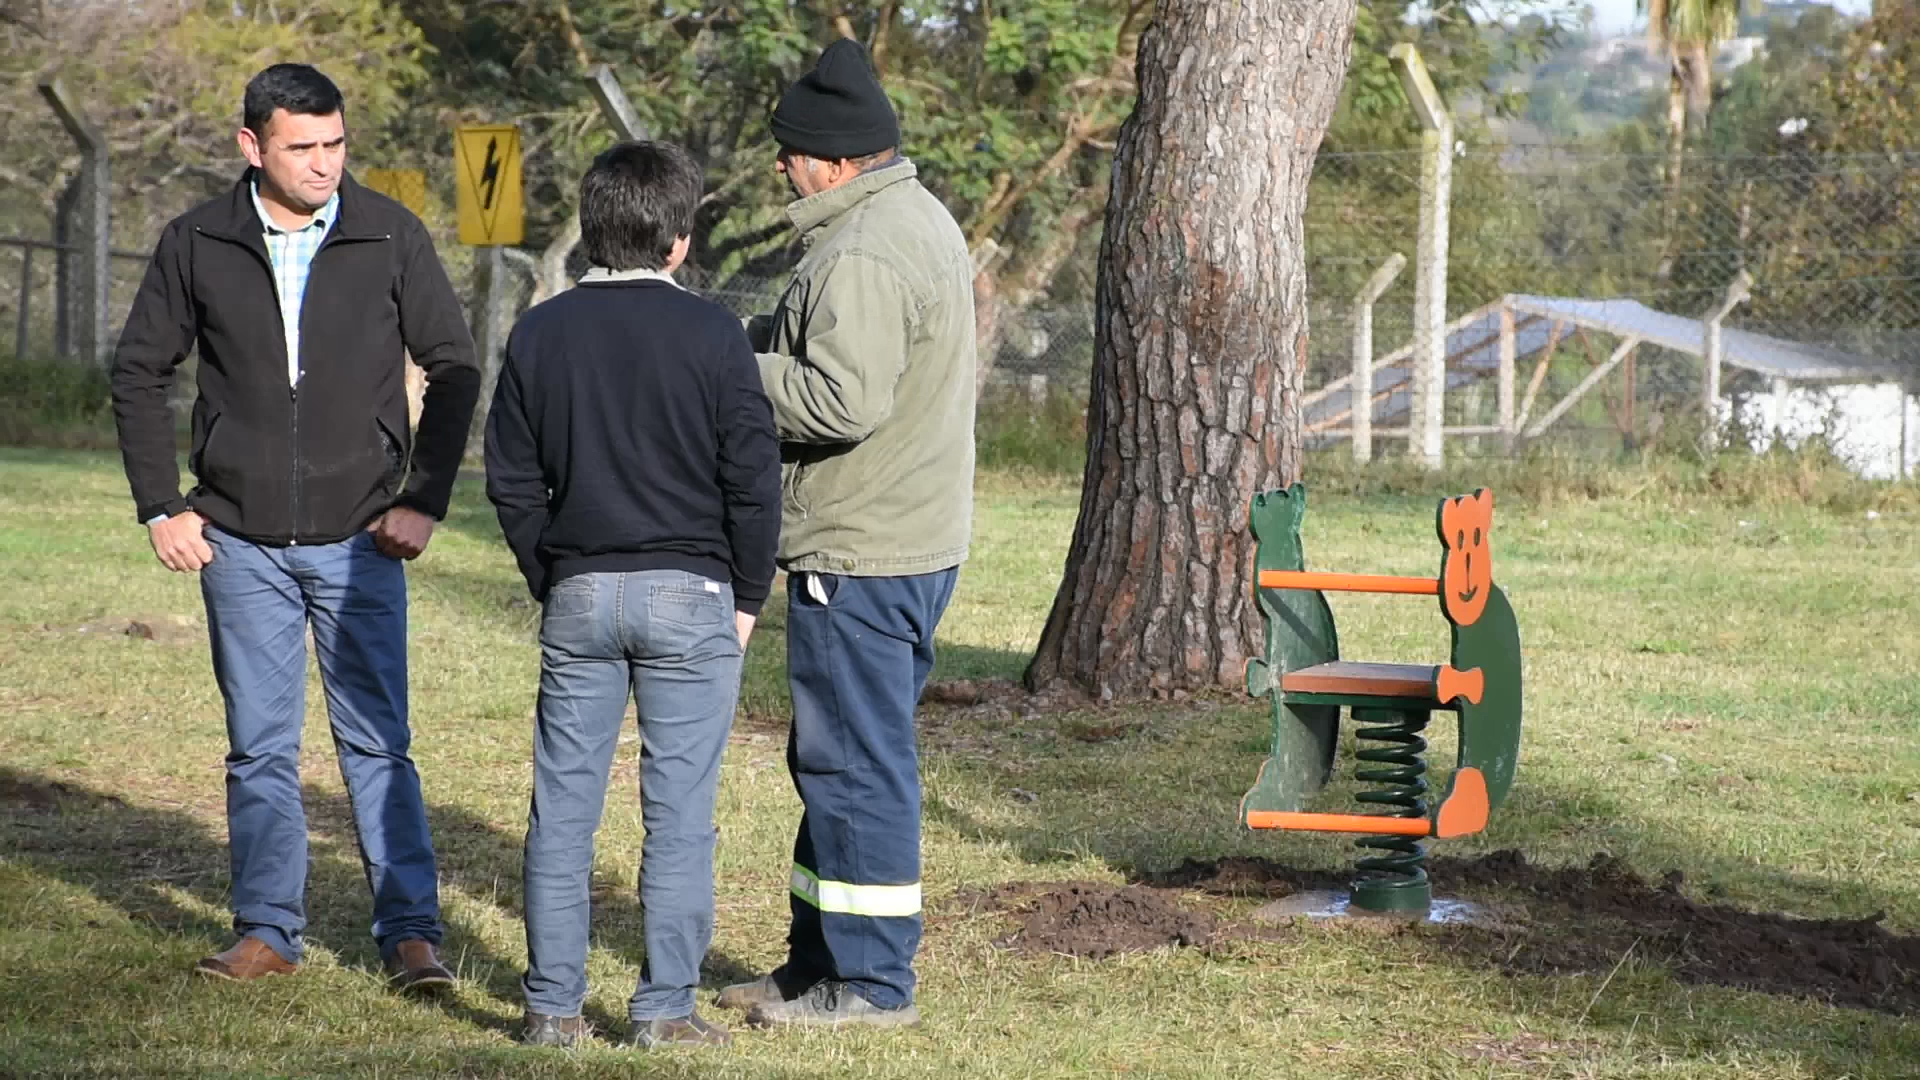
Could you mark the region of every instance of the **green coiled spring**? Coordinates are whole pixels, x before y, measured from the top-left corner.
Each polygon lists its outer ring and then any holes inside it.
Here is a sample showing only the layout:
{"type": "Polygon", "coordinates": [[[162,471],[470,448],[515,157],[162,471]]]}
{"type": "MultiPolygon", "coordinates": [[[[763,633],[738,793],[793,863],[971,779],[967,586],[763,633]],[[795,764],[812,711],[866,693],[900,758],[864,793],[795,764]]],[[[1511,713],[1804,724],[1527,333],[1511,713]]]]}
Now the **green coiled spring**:
{"type": "MultiPolygon", "coordinates": [[[[1354,709],[1354,718],[1358,726],[1354,734],[1359,741],[1388,744],[1358,750],[1355,758],[1369,766],[1356,769],[1355,776],[1363,784],[1383,785],[1378,789],[1358,792],[1357,801],[1376,806],[1392,807],[1385,816],[1401,818],[1424,818],[1428,816],[1425,752],[1428,744],[1421,734],[1430,720],[1425,710],[1354,709]]],[[[1431,902],[1431,888],[1426,870],[1423,840],[1415,836],[1369,835],[1356,840],[1356,846],[1382,853],[1357,860],[1358,875],[1353,888],[1352,905],[1365,910],[1404,912],[1428,910],[1431,902]]]]}

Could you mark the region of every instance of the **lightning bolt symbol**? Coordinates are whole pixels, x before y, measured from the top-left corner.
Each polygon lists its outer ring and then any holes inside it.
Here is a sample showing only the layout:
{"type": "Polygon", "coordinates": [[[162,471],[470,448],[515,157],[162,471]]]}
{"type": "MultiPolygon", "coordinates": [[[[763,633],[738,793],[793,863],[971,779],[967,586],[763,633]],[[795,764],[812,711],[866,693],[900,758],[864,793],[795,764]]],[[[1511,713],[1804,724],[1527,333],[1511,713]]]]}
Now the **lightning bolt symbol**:
{"type": "Polygon", "coordinates": [[[498,137],[490,138],[483,169],[479,182],[486,189],[483,201],[483,209],[490,210],[499,177],[501,163],[498,157],[498,137]]]}

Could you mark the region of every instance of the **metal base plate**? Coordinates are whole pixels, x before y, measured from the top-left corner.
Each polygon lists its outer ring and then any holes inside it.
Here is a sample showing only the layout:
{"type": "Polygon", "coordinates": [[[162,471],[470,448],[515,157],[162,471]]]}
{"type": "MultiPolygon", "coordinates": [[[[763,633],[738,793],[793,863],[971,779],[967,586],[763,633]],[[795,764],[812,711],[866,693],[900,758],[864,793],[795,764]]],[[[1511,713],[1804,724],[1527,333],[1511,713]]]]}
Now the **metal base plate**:
{"type": "Polygon", "coordinates": [[[1491,913],[1480,905],[1461,900],[1435,897],[1426,911],[1376,913],[1351,906],[1351,892],[1343,890],[1317,890],[1297,893],[1266,904],[1254,912],[1254,918],[1271,922],[1285,921],[1293,918],[1373,920],[1406,922],[1419,921],[1447,924],[1489,925],[1496,921],[1491,913]]]}

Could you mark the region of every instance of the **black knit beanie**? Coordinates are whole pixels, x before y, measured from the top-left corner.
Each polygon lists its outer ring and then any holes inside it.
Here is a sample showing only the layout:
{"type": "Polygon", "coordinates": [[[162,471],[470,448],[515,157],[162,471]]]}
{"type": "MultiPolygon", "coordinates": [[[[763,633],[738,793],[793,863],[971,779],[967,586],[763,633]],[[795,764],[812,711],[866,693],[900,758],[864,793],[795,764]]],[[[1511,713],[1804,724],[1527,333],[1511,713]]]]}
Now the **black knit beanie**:
{"type": "Polygon", "coordinates": [[[823,52],[814,69],[801,77],[786,92],[771,116],[771,132],[782,146],[813,157],[828,160],[868,156],[899,144],[899,124],[891,104],[873,72],[865,49],[856,41],[842,37],[823,52]]]}

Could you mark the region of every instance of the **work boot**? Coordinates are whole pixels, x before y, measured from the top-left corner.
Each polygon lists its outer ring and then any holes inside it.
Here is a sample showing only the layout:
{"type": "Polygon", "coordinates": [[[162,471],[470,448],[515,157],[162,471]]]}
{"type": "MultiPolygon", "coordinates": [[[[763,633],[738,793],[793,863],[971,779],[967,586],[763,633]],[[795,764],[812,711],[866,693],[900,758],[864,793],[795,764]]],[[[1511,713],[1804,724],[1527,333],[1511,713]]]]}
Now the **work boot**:
{"type": "Polygon", "coordinates": [[[271,975],[288,974],[297,971],[298,965],[284,959],[272,948],[256,937],[245,936],[227,950],[202,959],[196,963],[193,972],[198,976],[227,981],[247,981],[271,975]]]}
{"type": "Polygon", "coordinates": [[[422,939],[412,938],[400,941],[385,962],[390,985],[396,989],[409,992],[435,990],[453,985],[454,976],[440,963],[433,945],[422,939]]]}
{"type": "Polygon", "coordinates": [[[774,1004],[791,1000],[804,992],[805,987],[792,988],[790,993],[783,989],[785,985],[776,972],[748,982],[729,985],[720,992],[716,1000],[716,1005],[721,1008],[743,1011],[748,1011],[759,1004],[774,1004]]]}
{"type": "Polygon", "coordinates": [[[726,1046],[732,1041],[728,1031],[703,1019],[696,1012],[684,1017],[655,1019],[644,1021],[635,1020],[625,1045],[641,1049],[650,1049],[661,1046],[726,1046]]]}
{"type": "Polygon", "coordinates": [[[524,1015],[521,1042],[533,1046],[572,1048],[588,1038],[591,1030],[583,1016],[560,1017],[528,1011],[524,1015]]]}
{"type": "Polygon", "coordinates": [[[853,991],[848,983],[827,979],[817,984],[793,1000],[757,1003],[747,1014],[747,1023],[755,1029],[789,1025],[814,1026],[837,1026],[845,1024],[858,1024],[882,1027],[913,1026],[919,1023],[918,1010],[912,1003],[896,1009],[881,1009],[853,991]]]}

